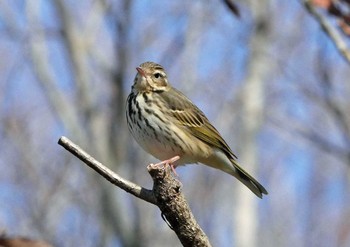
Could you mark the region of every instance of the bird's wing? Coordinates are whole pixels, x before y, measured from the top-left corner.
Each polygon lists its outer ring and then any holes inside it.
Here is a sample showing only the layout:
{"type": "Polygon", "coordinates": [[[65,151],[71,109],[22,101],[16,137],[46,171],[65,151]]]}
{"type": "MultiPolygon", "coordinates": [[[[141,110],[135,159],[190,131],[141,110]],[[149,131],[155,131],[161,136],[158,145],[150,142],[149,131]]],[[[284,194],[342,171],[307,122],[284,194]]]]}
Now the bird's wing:
{"type": "Polygon", "coordinates": [[[196,106],[184,95],[173,87],[170,91],[162,95],[164,100],[168,104],[168,108],[177,122],[188,129],[192,135],[211,146],[215,147],[223,151],[231,158],[237,158],[220,134],[213,125],[211,125],[209,121],[202,111],[196,106]]]}

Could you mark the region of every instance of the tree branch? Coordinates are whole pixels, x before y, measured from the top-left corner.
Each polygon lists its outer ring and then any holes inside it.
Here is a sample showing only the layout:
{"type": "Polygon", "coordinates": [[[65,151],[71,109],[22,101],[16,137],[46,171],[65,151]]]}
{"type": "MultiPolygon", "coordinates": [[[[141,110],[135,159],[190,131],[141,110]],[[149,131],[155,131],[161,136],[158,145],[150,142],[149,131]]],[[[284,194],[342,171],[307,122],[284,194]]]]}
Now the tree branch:
{"type": "Polygon", "coordinates": [[[330,38],[334,44],[337,49],[346,61],[346,62],[350,64],[350,51],[346,43],[343,39],[340,34],[336,29],[336,28],[332,26],[330,22],[326,19],[326,17],[319,13],[313,5],[311,0],[304,0],[304,4],[309,13],[314,16],[314,17],[319,23],[324,31],[330,38]]]}
{"type": "Polygon", "coordinates": [[[156,201],[151,190],[148,190],[125,179],[124,179],[105,166],[83,150],[77,145],[64,136],[63,136],[59,139],[58,144],[62,146],[67,150],[78,158],[95,171],[105,178],[105,179],[129,193],[141,199],[153,204],[156,204],[156,201]]]}
{"type": "Polygon", "coordinates": [[[150,165],[147,168],[153,180],[154,184],[152,190],[148,190],[121,177],[96,160],[77,145],[65,137],[61,137],[57,143],[62,146],[110,182],[129,193],[143,200],[156,205],[160,208],[162,216],[172,230],[174,230],[183,246],[195,246],[193,247],[211,246],[207,237],[196,221],[184,196],[181,191],[181,185],[180,181],[172,176],[171,171],[168,166],[163,167],[150,165]]]}

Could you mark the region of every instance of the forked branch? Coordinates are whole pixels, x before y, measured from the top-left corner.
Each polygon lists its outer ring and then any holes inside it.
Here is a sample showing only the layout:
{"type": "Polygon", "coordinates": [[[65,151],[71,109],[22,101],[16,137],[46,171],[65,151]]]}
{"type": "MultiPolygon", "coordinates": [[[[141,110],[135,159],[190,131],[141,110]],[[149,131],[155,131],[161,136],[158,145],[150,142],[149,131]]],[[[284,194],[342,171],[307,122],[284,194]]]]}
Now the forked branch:
{"type": "Polygon", "coordinates": [[[149,190],[144,188],[121,177],[105,166],[83,150],[77,145],[65,137],[61,137],[58,142],[58,143],[110,182],[129,193],[143,200],[153,204],[160,208],[163,219],[166,221],[170,228],[174,230],[183,246],[211,246],[207,237],[196,221],[181,191],[181,182],[172,175],[169,166],[162,167],[149,165],[147,168],[154,182],[153,189],[149,190]]]}

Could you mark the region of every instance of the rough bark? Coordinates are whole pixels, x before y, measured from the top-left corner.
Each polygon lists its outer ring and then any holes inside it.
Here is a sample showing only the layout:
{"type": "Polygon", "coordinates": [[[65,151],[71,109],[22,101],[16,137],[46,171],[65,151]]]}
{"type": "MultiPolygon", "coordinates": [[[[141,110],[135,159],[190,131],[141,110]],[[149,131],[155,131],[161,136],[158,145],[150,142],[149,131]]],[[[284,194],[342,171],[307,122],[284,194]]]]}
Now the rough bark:
{"type": "Polygon", "coordinates": [[[148,190],[121,177],[96,160],[77,145],[65,137],[61,137],[58,142],[58,143],[110,182],[129,193],[145,201],[156,205],[160,208],[162,217],[167,223],[170,228],[174,230],[183,246],[202,246],[200,247],[211,246],[207,237],[196,221],[184,196],[181,191],[181,182],[175,177],[174,177],[169,166],[162,166],[150,165],[147,167],[154,183],[152,190],[148,190]]]}

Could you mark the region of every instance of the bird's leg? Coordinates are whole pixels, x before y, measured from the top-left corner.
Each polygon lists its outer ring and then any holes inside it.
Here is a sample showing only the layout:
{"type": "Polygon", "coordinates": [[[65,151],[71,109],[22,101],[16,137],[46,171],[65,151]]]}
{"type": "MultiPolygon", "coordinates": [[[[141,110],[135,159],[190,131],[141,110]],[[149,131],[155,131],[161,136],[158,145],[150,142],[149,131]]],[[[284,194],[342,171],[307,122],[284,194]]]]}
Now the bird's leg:
{"type": "Polygon", "coordinates": [[[157,167],[163,165],[169,165],[174,174],[177,176],[177,174],[175,170],[176,166],[174,166],[174,162],[180,159],[180,156],[175,156],[167,160],[165,160],[155,164],[149,164],[153,167],[157,167]]]}

